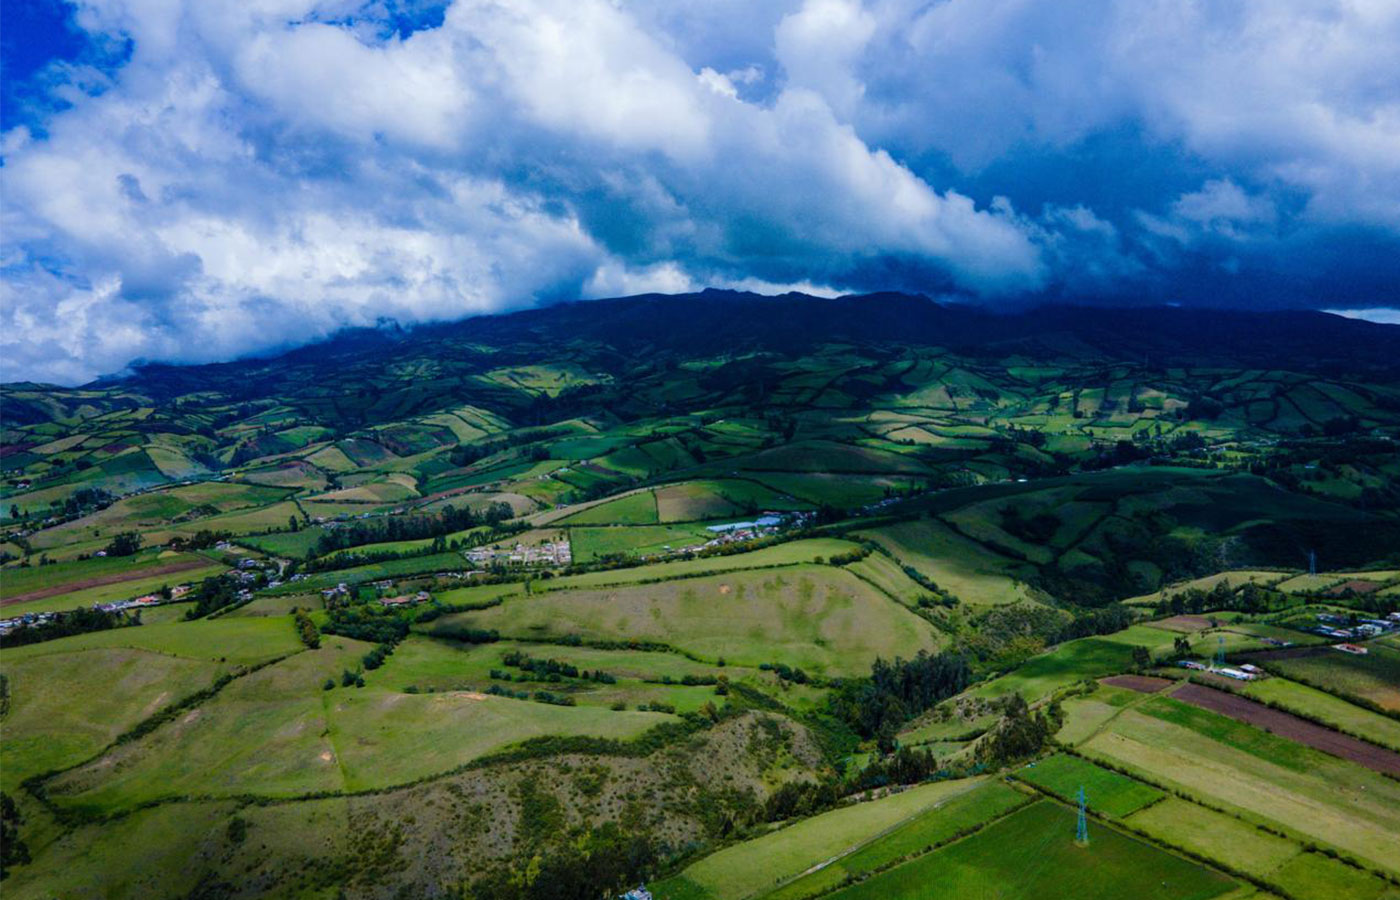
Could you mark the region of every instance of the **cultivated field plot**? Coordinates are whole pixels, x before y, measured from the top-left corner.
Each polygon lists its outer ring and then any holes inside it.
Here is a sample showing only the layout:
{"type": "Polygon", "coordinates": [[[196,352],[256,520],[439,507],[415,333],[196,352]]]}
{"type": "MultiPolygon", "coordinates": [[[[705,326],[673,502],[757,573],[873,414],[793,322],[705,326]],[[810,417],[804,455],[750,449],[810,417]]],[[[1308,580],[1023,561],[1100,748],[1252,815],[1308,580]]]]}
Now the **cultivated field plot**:
{"type": "Polygon", "coordinates": [[[742,572],[656,584],[617,587],[613,589],[555,591],[532,597],[517,597],[489,610],[446,616],[428,630],[447,632],[460,625],[498,630],[503,636],[527,640],[578,635],[587,639],[651,641],[665,643],[714,662],[721,658],[744,665],[780,662],[816,673],[854,674],[867,668],[877,656],[907,658],[940,642],[931,625],[842,569],[804,564],[771,572],[742,572]]]}
{"type": "Polygon", "coordinates": [[[1247,684],[1242,692],[1259,701],[1284,707],[1348,733],[1358,735],[1372,742],[1400,751],[1400,721],[1357,706],[1327,693],[1287,679],[1273,677],[1247,684]]]}
{"type": "Polygon", "coordinates": [[[1315,724],[1293,715],[1231,693],[1196,684],[1184,684],[1171,693],[1173,698],[1226,716],[1385,774],[1400,776],[1400,754],[1315,724]]]}
{"type": "Polygon", "coordinates": [[[1211,804],[1241,813],[1254,820],[1289,830],[1321,845],[1330,845],[1390,871],[1400,871],[1400,859],[1395,854],[1394,834],[1400,833],[1400,784],[1362,767],[1211,712],[1158,696],[1118,713],[1103,730],[1078,746],[1080,751],[1211,804]]]}
{"type": "Polygon", "coordinates": [[[717,852],[686,868],[681,874],[653,887],[657,900],[725,900],[766,895],[816,865],[853,850],[875,837],[955,798],[978,788],[981,780],[944,782],[916,787],[879,800],[858,803],[804,820],[765,836],[717,852]]]}
{"type": "Polygon", "coordinates": [[[765,900],[804,900],[838,887],[849,877],[860,877],[931,847],[945,843],[970,830],[1032,802],[1034,798],[996,781],[987,781],[964,793],[952,795],[891,830],[879,833],[867,843],[763,896],[765,900]]]}
{"type": "Polygon", "coordinates": [[[980,606],[998,605],[1031,600],[1029,589],[1023,580],[1030,577],[1034,570],[1027,565],[993,553],[954,532],[935,520],[919,520],[857,534],[877,541],[902,563],[911,566],[965,603],[980,606]]]}
{"type": "Polygon", "coordinates": [[[216,696],[138,740],[115,747],[97,761],[66,773],[49,784],[50,795],[60,805],[115,811],[170,797],[295,796],[324,791],[359,790],[402,784],[458,767],[484,754],[529,738],[552,734],[577,734],[608,738],[629,738],[672,718],[661,714],[564,707],[463,692],[416,695],[366,688],[321,689],[322,682],[354,666],[371,645],[337,637],[319,650],[304,652],[234,681],[216,696]]]}
{"type": "Polygon", "coordinates": [[[1166,797],[1160,790],[1082,759],[1064,754],[1057,754],[1022,767],[1015,772],[1015,777],[1070,802],[1076,801],[1078,790],[1084,790],[1088,807],[1095,812],[1117,818],[1121,818],[1166,797]]]}
{"type": "Polygon", "coordinates": [[[839,900],[920,900],[934,898],[998,897],[1013,900],[1064,897],[1079,900],[1118,900],[1127,896],[1147,900],[1207,900],[1232,890],[1237,883],[1223,875],[1101,825],[1090,824],[1090,844],[1081,847],[1075,843],[1075,812],[1052,801],[1041,801],[996,822],[968,838],[919,857],[830,895],[839,900]]]}
{"type": "Polygon", "coordinates": [[[1259,659],[1282,672],[1286,676],[1338,695],[1358,697],[1374,703],[1386,710],[1400,711],[1400,651],[1373,640],[1368,643],[1368,654],[1360,656],[1325,648],[1262,654],[1259,659]]]}

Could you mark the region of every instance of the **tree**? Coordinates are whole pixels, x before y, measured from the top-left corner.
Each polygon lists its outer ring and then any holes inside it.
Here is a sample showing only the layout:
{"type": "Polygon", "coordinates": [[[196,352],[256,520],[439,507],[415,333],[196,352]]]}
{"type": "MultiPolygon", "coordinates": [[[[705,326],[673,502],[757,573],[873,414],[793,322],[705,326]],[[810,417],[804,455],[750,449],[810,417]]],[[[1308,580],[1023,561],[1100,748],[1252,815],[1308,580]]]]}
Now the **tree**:
{"type": "Polygon", "coordinates": [[[142,536],[133,530],[116,534],[105,549],[108,556],[119,557],[124,557],[133,555],[141,549],[143,542],[142,536]]]}
{"type": "Polygon", "coordinates": [[[1174,651],[1178,657],[1190,656],[1192,649],[1189,640],[1183,635],[1177,635],[1174,640],[1174,651]]]}
{"type": "Polygon", "coordinates": [[[298,519],[295,515],[290,515],[288,521],[288,530],[292,532],[298,532],[300,529],[300,523],[298,519]]]}
{"type": "Polygon", "coordinates": [[[1151,653],[1145,646],[1133,646],[1132,653],[1133,666],[1140,669],[1150,667],[1153,661],[1151,653]]]}

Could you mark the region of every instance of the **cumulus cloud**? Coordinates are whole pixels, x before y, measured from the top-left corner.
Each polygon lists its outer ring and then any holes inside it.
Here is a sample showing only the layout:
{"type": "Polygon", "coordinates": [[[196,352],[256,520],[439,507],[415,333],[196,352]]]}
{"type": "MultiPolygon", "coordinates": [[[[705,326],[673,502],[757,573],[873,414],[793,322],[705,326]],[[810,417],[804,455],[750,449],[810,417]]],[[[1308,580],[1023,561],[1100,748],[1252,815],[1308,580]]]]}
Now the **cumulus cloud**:
{"type": "Polygon", "coordinates": [[[1252,295],[1244,280],[1293,266],[1273,300],[1298,305],[1323,277],[1346,309],[1387,304],[1397,267],[1376,266],[1376,252],[1400,248],[1400,8],[1373,0],[1281,0],[1268,4],[1100,0],[1051,5],[1024,0],[671,0],[665,4],[598,0],[257,0],[80,0],[74,20],[94,46],[125,49],[52,65],[35,80],[48,93],[0,141],[0,226],[0,376],[78,382],[141,357],[199,362],[276,348],[389,317],[413,323],[572,297],[731,286],[768,291],[914,289],[997,302],[1043,295],[1235,301],[1252,295]]]}

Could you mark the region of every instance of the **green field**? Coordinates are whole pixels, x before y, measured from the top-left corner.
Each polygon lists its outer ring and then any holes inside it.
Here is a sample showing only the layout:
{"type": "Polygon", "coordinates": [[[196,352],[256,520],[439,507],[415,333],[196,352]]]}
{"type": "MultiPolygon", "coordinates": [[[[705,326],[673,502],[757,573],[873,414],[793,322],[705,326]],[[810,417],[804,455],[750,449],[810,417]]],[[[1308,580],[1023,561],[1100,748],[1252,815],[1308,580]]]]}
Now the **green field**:
{"type": "Polygon", "coordinates": [[[1031,599],[1028,586],[1023,582],[1031,571],[1023,564],[995,554],[956,534],[936,520],[925,519],[878,529],[864,534],[884,546],[897,560],[916,569],[965,603],[982,606],[1007,604],[1031,599]]]}
{"type": "Polygon", "coordinates": [[[323,692],[321,683],[353,666],[370,645],[335,637],[321,650],[307,651],[234,681],[213,699],[137,741],[120,746],[93,763],[67,773],[50,783],[51,796],[62,805],[113,811],[169,797],[292,796],[323,791],[360,790],[407,782],[460,766],[485,753],[529,738],[551,733],[628,738],[668,718],[660,714],[561,707],[463,692],[417,695],[374,689],[339,688],[323,692]]]}
{"type": "Polygon", "coordinates": [[[1043,789],[1067,802],[1076,802],[1079,790],[1083,789],[1088,807],[1094,812],[1116,818],[1122,818],[1163,799],[1165,795],[1155,788],[1073,756],[1058,754],[1032,763],[1017,770],[1014,777],[1043,789]]]}
{"type": "Polygon", "coordinates": [[[650,525],[658,522],[655,492],[649,491],[639,491],[610,501],[595,505],[555,522],[561,525],[596,525],[605,524],[628,525],[650,525]]]}
{"type": "Polygon", "coordinates": [[[743,572],[650,585],[624,586],[611,589],[555,591],[533,597],[513,598],[493,609],[444,617],[430,631],[443,631],[459,625],[496,629],[506,636],[525,639],[558,638],[575,635],[594,640],[642,640],[663,642],[708,660],[724,659],[745,665],[778,662],[825,674],[854,673],[865,670],[876,657],[910,656],[939,642],[930,625],[846,572],[828,567],[801,565],[770,572],[743,572]]]}
{"type": "Polygon", "coordinates": [[[964,793],[953,795],[889,831],[876,833],[875,838],[815,871],[804,875],[763,896],[768,900],[805,900],[840,886],[849,877],[859,877],[952,839],[965,832],[1030,802],[1032,798],[998,782],[988,781],[964,793]]]}
{"type": "Polygon", "coordinates": [[[686,547],[699,546],[714,536],[702,527],[679,525],[635,525],[631,526],[571,527],[568,532],[574,559],[582,563],[613,555],[640,555],[663,554],[686,547]]]}
{"type": "Polygon", "coordinates": [[[1152,698],[1140,707],[1123,711],[1099,734],[1080,746],[1081,751],[1213,805],[1240,812],[1253,820],[1286,829],[1322,845],[1330,845],[1394,872],[1400,869],[1394,854],[1392,836],[1400,827],[1400,786],[1376,773],[1227,718],[1165,698],[1152,698]]]}
{"type": "Polygon", "coordinates": [[[121,733],[161,709],[207,687],[231,666],[210,659],[188,659],[146,650],[119,648],[74,649],[53,647],[62,651],[21,657],[8,650],[0,661],[0,671],[8,679],[9,709],[3,724],[4,739],[0,743],[0,785],[10,792],[27,776],[70,766],[91,757],[121,733]]]}
{"type": "Polygon", "coordinates": [[[802,821],[755,840],[733,846],[705,858],[683,870],[678,877],[656,885],[653,891],[658,900],[697,900],[711,897],[721,900],[763,895],[810,868],[883,832],[908,821],[952,798],[976,788],[979,782],[947,782],[917,787],[881,800],[859,803],[802,821]]]}
{"type": "Polygon", "coordinates": [[[1270,665],[1276,667],[1289,677],[1296,678],[1335,694],[1358,697],[1370,701],[1387,710],[1400,712],[1400,651],[1373,641],[1368,644],[1369,654],[1361,656],[1326,650],[1321,650],[1312,655],[1270,659],[1270,665]]]}
{"type": "Polygon", "coordinates": [[[1125,897],[1166,900],[1205,900],[1233,890],[1235,881],[1101,825],[1091,825],[1089,846],[1079,847],[1074,840],[1075,812],[1050,801],[1040,801],[951,846],[929,853],[830,895],[841,900],[863,900],[867,898],[993,897],[1006,898],[1038,898],[1052,896],[1110,900],[1125,897]]]}

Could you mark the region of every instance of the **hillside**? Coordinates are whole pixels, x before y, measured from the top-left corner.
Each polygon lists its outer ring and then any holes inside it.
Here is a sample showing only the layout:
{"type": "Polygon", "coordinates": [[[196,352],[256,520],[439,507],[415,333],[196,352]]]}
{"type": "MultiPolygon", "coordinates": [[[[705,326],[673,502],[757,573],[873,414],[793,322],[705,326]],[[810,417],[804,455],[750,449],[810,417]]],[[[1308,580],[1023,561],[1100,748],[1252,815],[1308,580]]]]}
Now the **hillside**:
{"type": "Polygon", "coordinates": [[[567,304],[434,326],[352,332],[274,357],[192,367],[148,364],[76,389],[17,383],[1,388],[0,689],[6,830],[29,858],[5,857],[7,897],[573,897],[647,876],[663,898],[919,896],[929,882],[1040,897],[1077,856],[1069,797],[1087,783],[1100,861],[1076,886],[1082,896],[1122,896],[1138,871],[1182,887],[1159,896],[1324,896],[1339,883],[1368,900],[1393,889],[1395,699],[1400,688],[1394,633],[1356,631],[1400,604],[1400,328],[1314,314],[1052,307],[995,313],[891,293],[834,299],[711,292],[567,304]],[[1251,660],[1273,677],[1239,686],[1211,671],[1251,660]],[[1357,785],[1355,808],[1324,793],[1327,781],[1357,785]],[[1342,639],[1366,643],[1366,655],[1327,650],[1342,639]],[[1044,845],[1044,859],[1007,852],[1044,845]]]}

